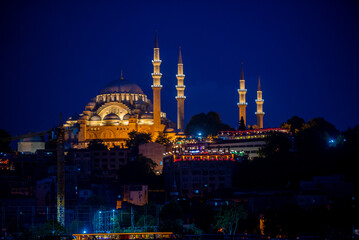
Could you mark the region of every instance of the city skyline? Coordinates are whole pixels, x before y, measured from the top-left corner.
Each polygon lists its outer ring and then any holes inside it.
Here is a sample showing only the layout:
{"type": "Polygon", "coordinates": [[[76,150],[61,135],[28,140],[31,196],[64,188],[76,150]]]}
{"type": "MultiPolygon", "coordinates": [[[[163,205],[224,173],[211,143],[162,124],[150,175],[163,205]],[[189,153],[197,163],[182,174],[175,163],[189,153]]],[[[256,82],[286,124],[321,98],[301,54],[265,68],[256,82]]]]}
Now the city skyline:
{"type": "Polygon", "coordinates": [[[63,113],[63,121],[75,113],[80,113],[88,101],[96,96],[109,82],[120,78],[122,69],[125,78],[139,85],[153,102],[151,83],[153,41],[156,30],[159,37],[162,79],[162,111],[167,113],[168,119],[177,122],[176,82],[178,49],[181,45],[187,98],[185,102],[185,124],[193,115],[203,112],[214,111],[219,113],[224,123],[238,128],[238,91],[242,61],[247,92],[247,124],[256,125],[255,104],[259,74],[264,98],[264,127],[276,127],[294,115],[307,119],[323,117],[342,131],[357,124],[356,90],[359,86],[357,71],[359,64],[359,53],[357,23],[359,19],[355,14],[359,4],[351,0],[343,3],[338,1],[309,3],[280,1],[273,3],[262,2],[250,3],[229,1],[223,4],[215,1],[190,3],[186,1],[180,2],[113,2],[103,4],[93,2],[59,3],[35,2],[2,3],[0,28],[4,34],[0,42],[1,109],[6,117],[0,120],[0,126],[14,135],[50,129],[58,123],[59,113],[63,113]]]}

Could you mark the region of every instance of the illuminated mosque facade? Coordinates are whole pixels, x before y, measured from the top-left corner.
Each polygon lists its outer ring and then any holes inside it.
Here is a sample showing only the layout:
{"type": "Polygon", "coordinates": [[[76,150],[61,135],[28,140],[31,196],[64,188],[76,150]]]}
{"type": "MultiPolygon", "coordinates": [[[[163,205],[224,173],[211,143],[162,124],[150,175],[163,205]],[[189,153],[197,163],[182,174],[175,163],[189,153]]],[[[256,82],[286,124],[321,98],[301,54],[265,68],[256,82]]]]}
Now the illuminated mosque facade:
{"type": "Polygon", "coordinates": [[[153,81],[152,87],[153,91],[153,103],[138,85],[124,78],[121,72],[121,78],[110,83],[90,102],[86,106],[84,112],[77,117],[70,117],[63,126],[67,129],[65,136],[67,141],[71,143],[73,148],[86,148],[90,141],[97,139],[101,139],[106,146],[111,147],[118,146],[123,147],[129,136],[128,134],[133,131],[148,133],[152,135],[153,141],[161,133],[165,133],[168,137],[172,138],[179,134],[183,133],[184,127],[184,101],[186,97],[184,95],[184,79],[182,58],[180,49],[178,67],[178,73],[176,76],[178,80],[176,97],[178,104],[178,113],[177,130],[175,123],[166,118],[166,113],[161,111],[161,91],[162,87],[161,82],[162,73],[160,71],[161,62],[160,57],[157,33],[155,37],[153,64],[153,71],[152,75],[153,81]],[[77,133],[72,129],[78,129],[77,133]]]}
{"type": "MultiPolygon", "coordinates": [[[[154,141],[160,133],[164,133],[170,138],[174,138],[179,136],[184,137],[184,102],[186,98],[184,94],[185,89],[184,80],[183,62],[180,47],[179,52],[176,91],[177,89],[177,125],[166,117],[166,113],[161,111],[161,80],[162,74],[160,70],[161,61],[157,33],[155,39],[153,61],[152,59],[153,69],[152,77],[153,103],[138,85],[124,78],[122,72],[120,79],[111,82],[101,90],[99,94],[94,98],[85,106],[85,110],[77,116],[69,118],[64,125],[65,129],[65,137],[67,142],[71,143],[73,148],[86,148],[92,140],[99,139],[109,148],[116,146],[124,147],[130,132],[134,131],[147,133],[151,134],[154,141]]],[[[239,108],[239,121],[243,120],[246,126],[246,107],[247,107],[244,75],[242,66],[240,75],[239,101],[237,105],[239,108]]],[[[263,128],[263,103],[260,79],[258,79],[258,86],[256,103],[257,105],[257,124],[251,127],[258,129],[263,128]]]]}

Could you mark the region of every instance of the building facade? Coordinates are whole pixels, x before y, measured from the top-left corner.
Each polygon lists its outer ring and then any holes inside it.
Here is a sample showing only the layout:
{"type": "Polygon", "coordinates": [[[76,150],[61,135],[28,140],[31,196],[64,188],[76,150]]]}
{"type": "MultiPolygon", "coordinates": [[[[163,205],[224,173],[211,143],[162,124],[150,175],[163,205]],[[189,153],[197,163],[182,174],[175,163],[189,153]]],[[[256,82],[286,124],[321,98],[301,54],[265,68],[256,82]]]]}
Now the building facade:
{"type": "Polygon", "coordinates": [[[203,152],[201,153],[182,153],[178,154],[172,153],[167,153],[164,159],[164,166],[165,188],[169,198],[195,198],[202,199],[218,191],[221,191],[225,189],[229,189],[233,187],[233,176],[236,164],[238,163],[237,157],[233,154],[227,153],[209,153],[203,152]]]}
{"type": "Polygon", "coordinates": [[[156,33],[154,51],[154,56],[152,61],[154,70],[152,74],[153,82],[151,86],[153,90],[153,104],[143,91],[137,84],[125,79],[121,75],[121,78],[110,83],[101,90],[100,93],[87,104],[83,113],[68,119],[64,125],[66,131],[65,135],[67,142],[71,143],[73,148],[86,148],[90,141],[96,139],[101,139],[107,147],[124,146],[129,132],[133,131],[150,133],[154,139],[162,132],[166,132],[169,137],[174,137],[176,134],[175,129],[177,125],[166,118],[166,113],[161,111],[161,88],[162,90],[160,67],[161,62],[159,54],[159,48],[157,35],[156,33]]]}

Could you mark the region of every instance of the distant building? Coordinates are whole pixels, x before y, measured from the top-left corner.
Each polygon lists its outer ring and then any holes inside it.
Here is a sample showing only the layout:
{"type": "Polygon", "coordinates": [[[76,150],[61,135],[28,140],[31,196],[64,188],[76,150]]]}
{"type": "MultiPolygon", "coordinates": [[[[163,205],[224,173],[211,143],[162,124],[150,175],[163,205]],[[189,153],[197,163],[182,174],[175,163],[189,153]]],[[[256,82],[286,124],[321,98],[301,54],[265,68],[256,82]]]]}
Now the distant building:
{"type": "Polygon", "coordinates": [[[73,149],[69,151],[69,155],[80,174],[80,178],[88,178],[91,176],[97,176],[103,178],[116,178],[117,172],[121,167],[126,165],[130,159],[130,150],[125,148],[120,148],[116,147],[109,150],[101,150],[79,149],[73,149]]]}
{"type": "Polygon", "coordinates": [[[330,176],[314,176],[311,181],[300,181],[300,189],[303,193],[308,194],[320,194],[325,195],[328,199],[333,200],[341,199],[346,198],[351,198],[353,193],[353,187],[351,182],[346,182],[343,175],[334,175],[330,176]]]}
{"type": "Polygon", "coordinates": [[[177,154],[181,153],[202,153],[204,152],[216,154],[217,153],[234,153],[242,157],[248,158],[250,160],[259,157],[259,153],[260,149],[264,147],[266,143],[265,138],[270,134],[274,132],[288,133],[288,130],[279,128],[268,128],[266,129],[262,129],[239,131],[222,131],[218,133],[217,138],[210,140],[194,139],[178,141],[174,144],[172,148],[172,152],[177,154]]]}
{"type": "Polygon", "coordinates": [[[164,169],[165,185],[166,192],[169,194],[171,198],[202,198],[208,196],[209,194],[220,190],[232,188],[233,184],[233,177],[235,166],[237,163],[235,154],[223,153],[212,154],[208,153],[194,154],[187,153],[189,154],[170,154],[165,157],[164,169]]]}
{"type": "Polygon", "coordinates": [[[270,134],[274,132],[288,133],[288,130],[279,128],[268,128],[266,129],[262,129],[239,131],[223,131],[219,132],[218,137],[214,142],[209,145],[209,149],[216,149],[224,151],[235,152],[242,155],[247,155],[249,160],[258,157],[259,157],[259,150],[264,147],[266,143],[265,138],[270,134]]]}

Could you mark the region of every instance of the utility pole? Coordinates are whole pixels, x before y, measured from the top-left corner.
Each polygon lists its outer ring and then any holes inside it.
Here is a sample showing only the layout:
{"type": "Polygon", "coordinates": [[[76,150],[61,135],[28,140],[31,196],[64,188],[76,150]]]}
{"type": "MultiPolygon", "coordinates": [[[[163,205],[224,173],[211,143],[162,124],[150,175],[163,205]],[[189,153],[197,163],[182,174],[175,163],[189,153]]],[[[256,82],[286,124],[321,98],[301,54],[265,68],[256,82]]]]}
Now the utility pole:
{"type": "Polygon", "coordinates": [[[65,226],[65,177],[64,156],[64,130],[62,126],[62,115],[60,112],[59,127],[56,129],[58,130],[57,147],[57,221],[63,226],[65,226]]]}

